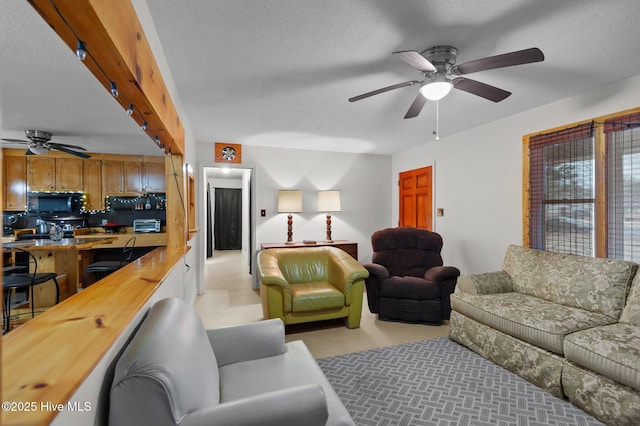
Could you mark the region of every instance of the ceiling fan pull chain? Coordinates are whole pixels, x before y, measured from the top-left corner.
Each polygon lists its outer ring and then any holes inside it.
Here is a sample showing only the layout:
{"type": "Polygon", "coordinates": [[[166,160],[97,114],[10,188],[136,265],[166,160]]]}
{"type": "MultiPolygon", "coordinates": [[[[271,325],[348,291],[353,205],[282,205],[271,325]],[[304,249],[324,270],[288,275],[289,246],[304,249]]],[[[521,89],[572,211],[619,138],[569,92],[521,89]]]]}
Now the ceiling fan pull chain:
{"type": "Polygon", "coordinates": [[[436,141],[439,141],[439,100],[436,100],[436,118],[435,129],[433,132],[436,141]]]}

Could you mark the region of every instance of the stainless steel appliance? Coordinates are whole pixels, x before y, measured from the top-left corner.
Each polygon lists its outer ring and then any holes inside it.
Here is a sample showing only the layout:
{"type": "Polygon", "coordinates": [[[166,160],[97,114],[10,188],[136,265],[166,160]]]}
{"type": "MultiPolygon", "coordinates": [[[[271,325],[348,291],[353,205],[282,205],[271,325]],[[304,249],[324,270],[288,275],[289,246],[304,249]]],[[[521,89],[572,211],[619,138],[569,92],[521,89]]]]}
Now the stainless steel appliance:
{"type": "Polygon", "coordinates": [[[61,192],[28,192],[27,197],[27,210],[29,214],[33,216],[54,215],[79,215],[83,207],[83,198],[81,193],[61,192]]]}
{"type": "Polygon", "coordinates": [[[160,225],[161,221],[158,219],[135,219],[133,222],[134,233],[143,233],[160,232],[160,225]]]}

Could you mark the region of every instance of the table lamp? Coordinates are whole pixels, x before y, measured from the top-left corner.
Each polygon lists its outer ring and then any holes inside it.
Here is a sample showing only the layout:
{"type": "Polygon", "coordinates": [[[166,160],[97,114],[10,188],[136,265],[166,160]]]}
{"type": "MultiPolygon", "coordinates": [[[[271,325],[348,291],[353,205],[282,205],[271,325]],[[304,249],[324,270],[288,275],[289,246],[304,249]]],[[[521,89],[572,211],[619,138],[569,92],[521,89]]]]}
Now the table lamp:
{"type": "Polygon", "coordinates": [[[333,242],[331,234],[331,217],[330,212],[340,212],[341,210],[340,191],[334,190],[328,191],[318,191],[318,211],[327,213],[326,218],[326,238],[325,242],[329,243],[333,242]]]}
{"type": "Polygon", "coordinates": [[[293,233],[292,228],[292,213],[297,213],[302,212],[302,192],[297,190],[280,190],[278,193],[278,213],[288,213],[288,238],[286,244],[294,244],[292,238],[293,233]]]}

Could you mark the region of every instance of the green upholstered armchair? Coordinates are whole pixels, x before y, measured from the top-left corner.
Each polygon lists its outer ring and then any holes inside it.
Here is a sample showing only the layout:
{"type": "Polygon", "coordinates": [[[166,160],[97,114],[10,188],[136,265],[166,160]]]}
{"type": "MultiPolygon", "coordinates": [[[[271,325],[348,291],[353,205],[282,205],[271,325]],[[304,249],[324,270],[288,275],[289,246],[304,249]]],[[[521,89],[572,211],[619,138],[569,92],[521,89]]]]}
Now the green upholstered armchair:
{"type": "Polygon", "coordinates": [[[335,247],[305,247],[303,248],[284,248],[263,250],[258,255],[258,272],[261,284],[260,289],[264,319],[279,318],[286,324],[291,324],[339,318],[344,318],[347,328],[358,328],[360,324],[362,306],[364,281],[369,272],[347,253],[335,247]]]}

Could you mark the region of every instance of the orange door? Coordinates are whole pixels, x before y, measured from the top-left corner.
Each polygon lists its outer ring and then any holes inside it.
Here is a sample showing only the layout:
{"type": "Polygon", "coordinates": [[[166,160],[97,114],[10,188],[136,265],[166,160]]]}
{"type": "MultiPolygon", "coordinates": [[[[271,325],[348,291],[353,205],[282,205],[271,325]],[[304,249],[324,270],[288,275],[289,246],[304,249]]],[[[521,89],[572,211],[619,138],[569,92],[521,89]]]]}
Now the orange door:
{"type": "Polygon", "coordinates": [[[422,168],[399,173],[399,226],[409,226],[421,229],[432,230],[432,166],[422,168]]]}

